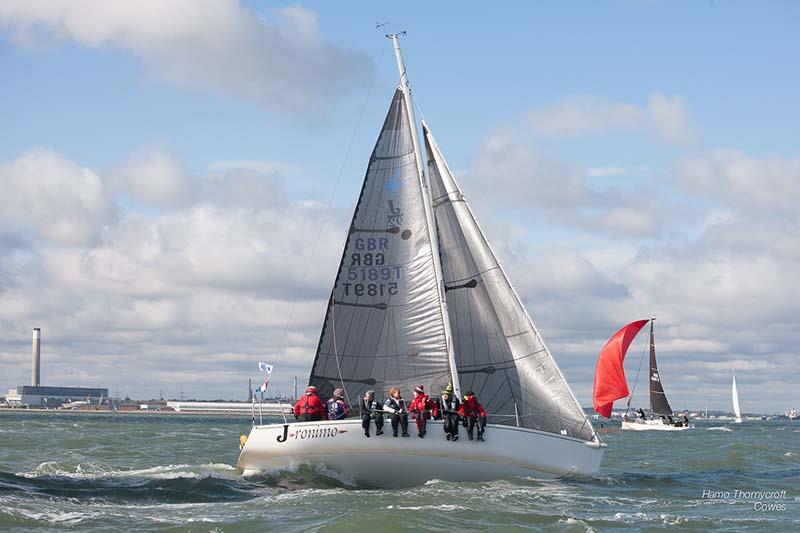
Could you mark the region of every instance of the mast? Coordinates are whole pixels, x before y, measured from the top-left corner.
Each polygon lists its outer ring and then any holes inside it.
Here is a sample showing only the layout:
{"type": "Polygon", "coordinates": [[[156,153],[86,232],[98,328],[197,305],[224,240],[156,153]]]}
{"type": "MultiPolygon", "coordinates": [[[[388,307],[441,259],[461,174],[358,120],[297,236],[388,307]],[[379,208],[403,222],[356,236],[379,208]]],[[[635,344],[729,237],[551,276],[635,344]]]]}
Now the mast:
{"type": "Polygon", "coordinates": [[[403,92],[406,110],[410,126],[419,181],[423,196],[424,207],[432,251],[436,281],[439,298],[452,384],[456,397],[461,398],[460,384],[453,350],[450,324],[444,287],[440,256],[437,230],[434,219],[431,200],[427,182],[425,178],[423,160],[421,154],[417,128],[406,70],[398,37],[405,34],[404,30],[403,32],[385,36],[392,40],[400,78],[400,87],[403,92]]]}

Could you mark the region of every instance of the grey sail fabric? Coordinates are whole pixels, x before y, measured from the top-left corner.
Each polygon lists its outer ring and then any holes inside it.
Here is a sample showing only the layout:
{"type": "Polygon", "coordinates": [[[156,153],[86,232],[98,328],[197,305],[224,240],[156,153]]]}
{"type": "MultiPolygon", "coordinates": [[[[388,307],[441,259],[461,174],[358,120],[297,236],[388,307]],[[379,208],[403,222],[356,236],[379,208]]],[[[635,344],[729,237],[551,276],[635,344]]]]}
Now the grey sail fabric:
{"type": "Polygon", "coordinates": [[[653,320],[650,320],[650,399],[651,411],[659,415],[672,416],[673,410],[669,404],[661,382],[656,357],[654,334],[653,320]]]}
{"type": "Polygon", "coordinates": [[[498,262],[431,134],[423,124],[433,202],[454,352],[462,391],[473,391],[484,406],[492,423],[515,425],[588,440],[596,436],[594,431],[498,262]]]}
{"type": "Polygon", "coordinates": [[[309,382],[325,398],[343,383],[350,402],[356,402],[366,390],[374,389],[379,398],[386,398],[391,387],[398,386],[405,398],[410,399],[414,385],[421,384],[435,395],[450,382],[450,374],[443,313],[438,290],[421,183],[417,169],[409,121],[402,92],[397,90],[369,162],[365,178],[345,244],[343,255],[330,298],[309,382]]]}

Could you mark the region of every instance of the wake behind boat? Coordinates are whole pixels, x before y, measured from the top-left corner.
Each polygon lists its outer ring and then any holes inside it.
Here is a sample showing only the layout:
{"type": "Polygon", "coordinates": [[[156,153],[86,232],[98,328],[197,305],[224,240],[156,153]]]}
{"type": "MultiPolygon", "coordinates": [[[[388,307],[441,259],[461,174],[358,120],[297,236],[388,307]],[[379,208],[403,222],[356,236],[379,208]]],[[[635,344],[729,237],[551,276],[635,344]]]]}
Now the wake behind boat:
{"type": "Polygon", "coordinates": [[[612,336],[601,351],[596,368],[593,396],[594,408],[597,413],[606,417],[610,417],[615,400],[627,397],[628,401],[620,429],[638,431],[679,431],[695,428],[685,415],[679,420],[673,420],[673,413],[662,384],[656,357],[654,326],[655,318],[650,319],[635,321],[625,326],[612,336]],[[648,322],[650,323],[649,338],[649,393],[651,419],[646,418],[644,411],[640,408],[634,418],[628,417],[633,391],[629,392],[625,375],[623,363],[629,346],[638,333],[648,322]]]}
{"type": "Polygon", "coordinates": [[[336,470],[362,484],[378,487],[412,486],[433,479],[482,481],[517,475],[548,477],[597,472],[605,446],[588,420],[489,245],[427,125],[422,124],[430,185],[428,189],[407,76],[397,36],[392,38],[401,79],[369,162],[327,309],[309,381],[321,395],[329,397],[339,388],[347,399],[359,399],[370,389],[383,400],[393,386],[407,393],[418,385],[435,393],[451,385],[456,398],[462,398],[462,389],[476,391],[489,415],[485,441],[446,441],[440,422],[430,421],[428,438],[395,438],[389,434],[365,438],[360,421],[352,419],[254,426],[242,447],[237,467],[246,474],[306,463],[336,470]]]}

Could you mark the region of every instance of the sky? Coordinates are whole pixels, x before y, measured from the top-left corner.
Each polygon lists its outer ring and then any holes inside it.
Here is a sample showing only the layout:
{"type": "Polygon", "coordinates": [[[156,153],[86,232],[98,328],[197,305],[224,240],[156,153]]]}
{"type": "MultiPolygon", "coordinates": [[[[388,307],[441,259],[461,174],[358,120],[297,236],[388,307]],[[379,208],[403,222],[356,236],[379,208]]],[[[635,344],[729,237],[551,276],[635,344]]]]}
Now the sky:
{"type": "MultiPolygon", "coordinates": [[[[0,389],[29,383],[31,328],[42,327],[43,384],[105,386],[122,397],[245,398],[260,359],[275,364],[271,391],[290,394],[294,375],[304,386],[317,345],[324,310],[367,161],[398,80],[391,44],[382,33],[406,30],[402,45],[414,97],[504,267],[580,402],[589,406],[596,356],[608,338],[627,322],[654,315],[661,376],[674,409],[730,409],[731,368],[735,368],[744,412],[774,413],[800,406],[798,359],[800,355],[800,81],[797,3],[627,1],[487,4],[475,2],[368,2],[287,4],[230,0],[112,3],[90,0],[4,0],[0,10],[0,389]]],[[[630,349],[625,368],[632,381],[644,347],[644,334],[630,349]]],[[[633,404],[647,404],[641,386],[633,404]]]]}

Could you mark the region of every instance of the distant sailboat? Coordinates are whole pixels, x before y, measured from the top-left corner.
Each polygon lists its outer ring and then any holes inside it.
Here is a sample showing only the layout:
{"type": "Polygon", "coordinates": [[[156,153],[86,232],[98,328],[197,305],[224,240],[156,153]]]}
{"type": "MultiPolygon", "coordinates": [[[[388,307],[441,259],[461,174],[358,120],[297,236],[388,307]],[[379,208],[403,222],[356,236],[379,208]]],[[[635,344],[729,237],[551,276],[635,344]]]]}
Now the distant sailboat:
{"type": "Polygon", "coordinates": [[[742,423],[742,419],[738,392],[735,374],[735,370],[732,369],[733,376],[732,379],[732,396],[733,410],[735,418],[735,423],[742,423]]]}
{"type": "Polygon", "coordinates": [[[599,356],[595,376],[593,397],[595,411],[605,417],[610,417],[615,400],[628,397],[628,407],[623,418],[622,430],[650,430],[673,431],[689,429],[693,426],[684,421],[671,423],[673,412],[663,388],[657,364],[654,331],[654,318],[647,320],[641,320],[628,324],[618,331],[605,345],[599,356]],[[640,416],[635,420],[627,420],[632,394],[628,389],[623,364],[629,346],[639,332],[648,322],[650,323],[649,342],[650,355],[649,368],[649,390],[651,415],[657,415],[662,418],[647,420],[640,416]]]}
{"type": "Polygon", "coordinates": [[[415,486],[433,478],[454,481],[482,481],[517,475],[546,477],[597,472],[605,447],[582,409],[492,251],[427,124],[422,124],[426,159],[420,149],[411,96],[397,34],[392,39],[401,78],[369,162],[327,308],[309,380],[322,396],[330,396],[337,387],[354,403],[370,390],[384,400],[394,385],[407,395],[419,384],[433,396],[450,384],[459,398],[465,390],[475,391],[489,414],[486,442],[446,442],[440,421],[429,421],[428,438],[364,437],[360,418],[311,422],[288,422],[253,426],[242,447],[237,467],[246,475],[301,463],[326,466],[368,486],[389,487],[415,486]]]}

